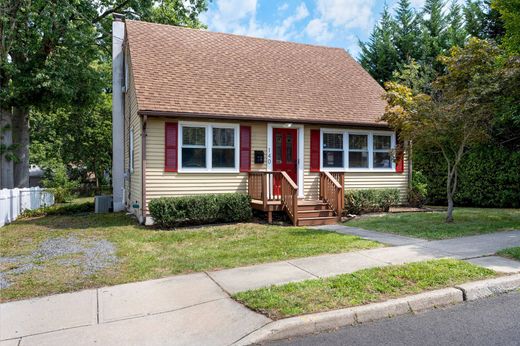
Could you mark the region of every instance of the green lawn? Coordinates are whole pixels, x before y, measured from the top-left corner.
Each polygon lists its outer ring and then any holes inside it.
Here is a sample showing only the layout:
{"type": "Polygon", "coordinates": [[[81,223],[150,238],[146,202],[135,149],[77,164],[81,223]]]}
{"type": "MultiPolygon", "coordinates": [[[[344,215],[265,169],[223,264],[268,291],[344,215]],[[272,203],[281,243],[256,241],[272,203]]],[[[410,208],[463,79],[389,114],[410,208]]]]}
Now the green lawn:
{"type": "Polygon", "coordinates": [[[433,212],[405,213],[388,214],[383,216],[364,217],[347,222],[345,225],[366,229],[399,234],[406,236],[410,236],[428,239],[443,239],[457,237],[474,235],[516,229],[520,229],[520,209],[495,209],[473,208],[455,208],[454,213],[454,222],[449,224],[444,222],[446,213],[438,211],[433,212]]]}
{"type": "Polygon", "coordinates": [[[312,313],[349,307],[390,299],[409,294],[415,294],[424,291],[448,287],[466,282],[496,276],[495,272],[463,261],[448,259],[442,259],[395,266],[368,269],[324,279],[310,280],[237,293],[232,297],[250,308],[266,315],[271,318],[276,319],[297,315],[312,313]]]}
{"type": "Polygon", "coordinates": [[[513,248],[509,248],[499,251],[497,254],[501,256],[520,261],[520,247],[511,247],[513,248]]]}
{"type": "Polygon", "coordinates": [[[377,247],[383,245],[353,236],[302,228],[264,225],[249,223],[164,231],[139,226],[133,219],[122,213],[110,214],[98,214],[86,213],[82,215],[61,216],[57,215],[17,221],[0,229],[0,287],[4,278],[12,285],[0,290],[0,301],[19,299],[81,289],[163,277],[170,275],[234,267],[328,253],[346,252],[377,247]]]}

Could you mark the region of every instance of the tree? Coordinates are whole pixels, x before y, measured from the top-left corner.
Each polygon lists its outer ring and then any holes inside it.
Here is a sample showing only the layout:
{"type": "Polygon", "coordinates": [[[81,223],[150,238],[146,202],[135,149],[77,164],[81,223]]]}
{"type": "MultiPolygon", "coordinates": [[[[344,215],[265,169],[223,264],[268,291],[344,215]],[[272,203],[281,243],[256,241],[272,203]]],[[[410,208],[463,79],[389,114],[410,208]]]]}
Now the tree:
{"type": "Polygon", "coordinates": [[[464,46],[468,34],[465,28],[463,15],[461,6],[455,0],[451,3],[447,17],[448,27],[446,31],[446,41],[447,47],[460,46],[464,46]]]}
{"type": "Polygon", "coordinates": [[[442,73],[442,65],[437,61],[437,57],[444,52],[447,47],[446,37],[445,33],[447,24],[447,20],[443,12],[443,8],[445,3],[443,0],[427,0],[422,11],[421,26],[421,37],[422,53],[421,61],[425,64],[433,66],[435,71],[442,73]]]}
{"type": "Polygon", "coordinates": [[[505,31],[503,22],[498,11],[490,6],[490,0],[466,0],[466,2],[463,10],[464,14],[466,31],[467,31],[469,35],[482,39],[492,39],[498,42],[500,42],[503,35],[504,35],[505,31]]]}
{"type": "Polygon", "coordinates": [[[422,93],[427,94],[431,94],[431,84],[434,77],[434,72],[431,66],[425,66],[420,64],[413,59],[411,62],[402,66],[397,70],[393,72],[392,80],[411,89],[414,94],[418,94],[422,93]]]}
{"type": "Polygon", "coordinates": [[[31,127],[33,131],[31,146],[31,158],[42,167],[52,168],[58,165],[64,165],[73,167],[74,176],[84,176],[89,173],[95,172],[96,184],[98,188],[105,172],[109,171],[111,166],[111,99],[109,94],[100,94],[99,99],[88,107],[77,108],[72,106],[68,106],[51,112],[32,112],[31,117],[31,127]]]}
{"type": "Polygon", "coordinates": [[[28,186],[29,150],[29,119],[32,111],[41,111],[59,115],[58,109],[79,109],[93,105],[102,93],[110,90],[110,84],[103,84],[103,78],[95,67],[100,64],[110,64],[110,43],[111,13],[121,12],[129,17],[164,23],[199,27],[203,25],[197,19],[199,13],[207,8],[207,0],[100,0],[96,1],[84,0],[61,1],[57,0],[3,0],[0,4],[0,33],[2,38],[0,48],[0,105],[1,153],[0,187],[28,186]]]}
{"type": "Polygon", "coordinates": [[[495,0],[492,4],[492,8],[500,12],[501,18],[503,22],[506,32],[504,39],[504,46],[511,52],[516,54],[520,53],[520,0],[495,0]]]}
{"type": "Polygon", "coordinates": [[[416,14],[412,8],[409,0],[399,0],[396,11],[395,19],[395,46],[399,56],[399,61],[403,64],[409,63],[413,59],[417,60],[420,56],[420,51],[418,46],[419,30],[416,14]]]}
{"type": "Polygon", "coordinates": [[[12,143],[3,143],[7,146],[14,145],[13,154],[17,159],[9,161],[4,155],[2,165],[13,166],[12,177],[4,176],[7,170],[2,166],[2,185],[8,187],[16,186],[23,187],[28,186],[29,153],[29,112],[33,107],[47,108],[66,103],[86,104],[94,92],[91,88],[97,78],[96,73],[89,64],[97,58],[97,50],[94,45],[95,31],[92,25],[81,18],[78,8],[86,8],[84,15],[93,15],[95,9],[88,7],[89,1],[77,0],[72,2],[36,0],[6,0],[2,2],[0,14],[0,30],[2,37],[0,52],[0,100],[3,125],[10,128],[11,135],[3,138],[12,139],[12,143]]]}
{"type": "Polygon", "coordinates": [[[397,68],[398,62],[398,54],[393,42],[393,34],[395,26],[395,22],[390,15],[386,6],[383,11],[382,18],[379,24],[377,25],[372,33],[368,42],[360,42],[361,49],[360,60],[361,65],[370,73],[372,77],[382,84],[391,78],[393,71],[397,68]]]}
{"type": "Polygon", "coordinates": [[[500,51],[493,43],[472,38],[464,48],[456,47],[452,48],[449,55],[441,57],[439,61],[445,66],[447,73],[434,81],[432,95],[416,94],[408,87],[392,82],[386,83],[387,91],[386,98],[388,106],[382,119],[399,132],[401,139],[413,141],[414,147],[424,151],[435,149],[441,152],[447,166],[446,185],[446,194],[448,202],[447,222],[453,222],[453,198],[457,190],[457,183],[460,161],[469,149],[488,140],[493,119],[494,99],[500,92],[502,76],[497,75],[496,64],[500,51]]]}

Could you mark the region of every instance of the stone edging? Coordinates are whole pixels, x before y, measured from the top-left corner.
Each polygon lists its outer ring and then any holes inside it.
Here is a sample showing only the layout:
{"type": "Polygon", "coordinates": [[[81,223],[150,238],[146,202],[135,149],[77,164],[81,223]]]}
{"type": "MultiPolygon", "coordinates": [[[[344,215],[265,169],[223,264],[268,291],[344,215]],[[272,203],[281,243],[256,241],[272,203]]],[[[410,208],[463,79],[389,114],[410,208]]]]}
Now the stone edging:
{"type": "Polygon", "coordinates": [[[262,342],[278,340],[308,334],[330,330],[341,327],[392,317],[409,313],[415,313],[434,308],[442,307],[483,298],[493,295],[509,292],[520,288],[520,274],[463,284],[457,286],[390,300],[383,302],[313,314],[298,316],[271,322],[238,341],[233,345],[248,345],[262,342]]]}

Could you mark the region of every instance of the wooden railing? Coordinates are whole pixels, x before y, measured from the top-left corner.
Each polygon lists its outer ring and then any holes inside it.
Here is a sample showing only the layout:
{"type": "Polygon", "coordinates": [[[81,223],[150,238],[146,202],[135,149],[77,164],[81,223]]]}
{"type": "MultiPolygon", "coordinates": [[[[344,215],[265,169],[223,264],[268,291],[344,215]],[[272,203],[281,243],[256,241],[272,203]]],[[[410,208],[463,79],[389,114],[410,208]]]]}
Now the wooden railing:
{"type": "Polygon", "coordinates": [[[278,191],[280,190],[279,186],[282,176],[282,172],[276,171],[260,171],[256,172],[249,172],[248,187],[248,192],[252,199],[263,201],[264,207],[267,206],[268,201],[281,201],[281,196],[278,191]]]}
{"type": "Polygon", "coordinates": [[[320,172],[320,198],[327,202],[338,218],[341,216],[344,206],[344,173],[340,172],[336,172],[332,173],[328,172],[320,172]]]}
{"type": "Polygon", "coordinates": [[[284,170],[281,174],[281,201],[284,208],[287,213],[293,224],[293,225],[297,225],[298,221],[298,187],[290,177],[284,170]]]}

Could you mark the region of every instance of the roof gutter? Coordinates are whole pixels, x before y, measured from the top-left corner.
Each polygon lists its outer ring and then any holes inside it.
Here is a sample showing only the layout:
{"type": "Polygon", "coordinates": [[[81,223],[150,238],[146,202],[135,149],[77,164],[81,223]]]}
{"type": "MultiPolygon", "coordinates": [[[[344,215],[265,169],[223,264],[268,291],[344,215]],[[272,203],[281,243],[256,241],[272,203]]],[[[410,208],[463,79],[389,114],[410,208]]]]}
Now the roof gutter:
{"type": "Polygon", "coordinates": [[[204,113],[186,112],[166,111],[142,110],[137,112],[139,116],[159,117],[183,117],[206,118],[233,120],[261,121],[276,122],[287,122],[311,124],[343,125],[361,127],[370,127],[389,128],[388,124],[383,122],[379,123],[371,123],[347,121],[321,120],[318,119],[314,120],[304,120],[297,118],[291,118],[260,116],[225,114],[204,113]]]}

